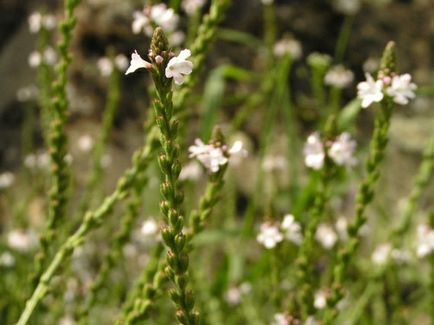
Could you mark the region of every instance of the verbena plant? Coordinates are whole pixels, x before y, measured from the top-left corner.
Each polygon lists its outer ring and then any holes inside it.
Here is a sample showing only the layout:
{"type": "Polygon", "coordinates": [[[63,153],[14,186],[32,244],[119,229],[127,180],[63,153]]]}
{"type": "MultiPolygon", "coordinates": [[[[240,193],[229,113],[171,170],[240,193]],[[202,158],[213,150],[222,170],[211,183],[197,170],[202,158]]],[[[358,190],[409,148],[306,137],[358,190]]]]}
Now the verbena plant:
{"type": "Polygon", "coordinates": [[[97,62],[103,76],[108,77],[105,107],[98,138],[81,137],[81,151],[91,151],[88,177],[77,196],[72,185],[83,174],[71,164],[68,125],[69,102],[67,95],[68,71],[73,58],[70,47],[76,24],[75,12],[81,0],[64,0],[64,17],[59,26],[58,61],[55,70],[46,54],[55,20],[47,14],[34,13],[29,19],[31,32],[39,32],[38,51],[31,61],[38,69],[40,124],[47,154],[35,151],[31,135],[37,125],[34,115],[28,113],[23,128],[24,171],[0,174],[0,186],[10,218],[4,221],[0,251],[0,324],[8,324],[262,324],[428,324],[433,319],[434,301],[434,213],[432,206],[419,204],[426,199],[434,164],[434,133],[427,144],[403,209],[388,207],[382,212],[373,204],[382,198],[382,175],[387,167],[389,132],[394,113],[415,98],[417,90],[410,74],[398,73],[395,42],[386,44],[379,66],[357,85],[357,97],[345,104],[343,90],[351,85],[355,75],[341,64],[351,28],[351,14],[343,23],[334,58],[325,54],[311,53],[303,66],[301,44],[287,34],[278,40],[274,1],[263,1],[263,40],[247,33],[220,27],[231,0],[211,0],[208,7],[203,0],[170,1],[169,5],[150,0],[142,11],[134,12],[133,32],[150,38],[147,55],[134,50],[129,61],[112,48],[97,62]],[[133,73],[145,76],[140,87],[149,99],[143,125],[143,143],[131,156],[131,166],[122,173],[110,194],[106,194],[103,180],[109,173],[107,155],[116,115],[120,110],[121,96],[133,96],[121,87],[121,80],[133,73]],[[220,47],[212,45],[217,37],[256,50],[261,63],[251,70],[226,62],[209,71],[203,68],[209,53],[220,54],[220,47]],[[304,98],[314,118],[305,119],[289,81],[299,64],[310,74],[311,99],[304,98]],[[357,145],[354,133],[361,115],[374,116],[372,132],[364,132],[366,148],[357,145]],[[25,213],[36,199],[43,200],[43,223],[35,225],[25,213]],[[179,12],[186,13],[187,29],[186,46],[179,48],[179,12]],[[232,117],[223,120],[220,107],[237,107],[232,117]],[[381,229],[380,217],[387,216],[389,227],[381,229]],[[312,128],[306,140],[302,128],[312,128]],[[243,132],[254,124],[253,134],[243,132]]]}

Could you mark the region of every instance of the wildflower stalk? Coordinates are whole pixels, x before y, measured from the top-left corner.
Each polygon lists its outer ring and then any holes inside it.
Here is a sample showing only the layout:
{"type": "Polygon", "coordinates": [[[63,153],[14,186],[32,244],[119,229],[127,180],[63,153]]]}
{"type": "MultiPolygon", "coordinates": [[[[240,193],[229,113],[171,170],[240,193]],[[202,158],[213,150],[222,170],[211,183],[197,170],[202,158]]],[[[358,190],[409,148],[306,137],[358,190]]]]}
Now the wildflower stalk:
{"type": "Polygon", "coordinates": [[[187,287],[189,280],[188,270],[189,258],[186,249],[186,237],[183,230],[184,226],[184,219],[181,213],[181,205],[183,201],[183,196],[178,179],[181,168],[178,158],[179,154],[179,147],[177,143],[177,137],[179,122],[174,119],[172,96],[172,80],[165,77],[165,68],[169,58],[168,41],[161,28],[157,28],[154,32],[151,44],[150,58],[154,63],[152,71],[152,75],[155,85],[157,98],[153,104],[156,123],[160,131],[160,141],[163,151],[158,158],[159,165],[164,177],[160,187],[162,198],[160,205],[160,210],[167,223],[162,232],[163,239],[169,250],[167,254],[167,273],[176,288],[169,293],[176,307],[176,318],[180,324],[198,324],[198,313],[194,310],[194,297],[192,293],[187,287]],[[159,55],[164,60],[159,64],[154,59],[159,55]]]}
{"type": "Polygon", "coordinates": [[[113,127],[114,120],[119,103],[120,97],[120,75],[118,70],[114,68],[110,76],[109,86],[107,91],[108,95],[106,104],[102,119],[102,127],[93,152],[93,158],[90,178],[85,188],[85,192],[81,200],[81,204],[79,210],[79,214],[82,215],[90,206],[92,201],[92,197],[100,182],[103,174],[102,158],[106,150],[107,143],[113,127]]]}
{"type": "Polygon", "coordinates": [[[60,26],[60,31],[62,35],[62,39],[58,46],[58,50],[60,55],[60,59],[57,69],[57,79],[54,83],[52,92],[53,98],[50,104],[50,114],[49,136],[48,143],[51,163],[52,183],[49,193],[48,214],[45,228],[40,238],[40,251],[36,257],[36,270],[33,282],[37,281],[47,260],[50,255],[49,249],[56,242],[56,236],[59,232],[56,228],[65,215],[65,210],[67,199],[67,190],[69,181],[68,168],[65,158],[67,151],[67,138],[64,130],[67,118],[66,112],[68,104],[66,93],[67,74],[69,65],[71,60],[69,52],[69,48],[75,23],[74,11],[81,0],[65,0],[65,16],[64,20],[60,26]]]}
{"type": "Polygon", "coordinates": [[[422,194],[429,184],[433,173],[434,165],[434,134],[429,141],[423,155],[422,161],[416,176],[414,180],[411,192],[408,198],[403,212],[402,219],[398,227],[393,231],[392,236],[392,240],[395,242],[399,241],[408,230],[410,228],[411,222],[415,212],[417,203],[422,194]]]}
{"type": "Polygon", "coordinates": [[[27,324],[36,307],[47,294],[50,288],[51,283],[58,270],[72,254],[76,248],[82,245],[89,232],[101,226],[104,219],[112,210],[117,202],[126,198],[138,175],[144,171],[148,166],[151,154],[155,149],[155,142],[149,140],[149,145],[145,146],[136,152],[133,156],[133,166],[125,172],[119,180],[115,189],[110,195],[106,197],[100,206],[96,209],[92,211],[88,211],[85,215],[81,224],[77,230],[70,236],[66,240],[60,247],[46,269],[42,274],[31,297],[29,298],[23,311],[16,325],[22,325],[27,324]]]}
{"type": "MultiPolygon", "coordinates": [[[[380,176],[380,168],[388,141],[388,133],[394,105],[392,99],[387,96],[381,101],[381,108],[377,114],[373,135],[370,145],[369,156],[366,163],[366,169],[367,173],[359,188],[356,199],[356,214],[354,222],[348,229],[348,239],[345,245],[338,254],[333,274],[333,282],[329,299],[327,299],[327,310],[326,308],[324,323],[331,324],[337,315],[336,306],[343,296],[343,287],[347,270],[360,242],[359,232],[361,228],[367,221],[366,213],[366,209],[374,197],[374,188],[377,181],[380,176]]],[[[379,75],[382,76],[390,76],[395,70],[395,43],[389,42],[383,53],[379,75]]]]}

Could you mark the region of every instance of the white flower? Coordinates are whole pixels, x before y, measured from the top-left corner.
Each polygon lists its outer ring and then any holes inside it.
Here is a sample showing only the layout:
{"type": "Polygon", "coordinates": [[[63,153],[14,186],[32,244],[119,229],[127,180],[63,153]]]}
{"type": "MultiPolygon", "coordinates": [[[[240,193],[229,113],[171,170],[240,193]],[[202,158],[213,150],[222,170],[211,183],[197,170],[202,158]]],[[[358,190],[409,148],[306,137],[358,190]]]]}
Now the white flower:
{"type": "Polygon", "coordinates": [[[107,57],[103,57],[98,59],[97,64],[99,70],[101,74],[101,75],[105,77],[110,76],[113,71],[113,65],[112,61],[108,58],[107,57]]]}
{"type": "Polygon", "coordinates": [[[59,318],[58,325],[76,325],[76,323],[74,319],[70,316],[65,316],[60,319],[59,318]]]}
{"type": "Polygon", "coordinates": [[[314,307],[318,309],[322,309],[326,307],[327,302],[327,298],[326,293],[324,290],[320,290],[316,292],[314,296],[314,307]]]}
{"type": "Polygon", "coordinates": [[[153,31],[153,29],[151,25],[151,21],[149,17],[142,11],[134,11],[133,14],[132,30],[134,34],[139,34],[140,32],[144,32],[147,36],[151,36],[153,31]]]}
{"type": "Polygon", "coordinates": [[[305,162],[306,166],[312,168],[316,170],[320,169],[323,167],[325,155],[324,148],[323,144],[321,140],[318,131],[308,136],[303,152],[305,157],[305,162]]]}
{"type": "Polygon", "coordinates": [[[232,145],[230,149],[227,151],[230,156],[230,161],[232,165],[237,166],[242,162],[242,160],[248,156],[248,152],[244,147],[243,142],[240,140],[236,140],[232,145]]]}
{"type": "Polygon", "coordinates": [[[47,169],[49,165],[50,161],[49,153],[45,152],[41,152],[43,153],[29,154],[24,158],[24,166],[30,169],[36,168],[43,169],[47,169]]]}
{"type": "Polygon", "coordinates": [[[385,243],[376,247],[376,248],[372,254],[371,259],[373,263],[379,265],[383,265],[389,260],[392,250],[392,245],[389,243],[385,243]]]}
{"type": "Polygon", "coordinates": [[[37,12],[33,12],[28,18],[29,29],[31,33],[37,33],[41,29],[42,23],[42,17],[41,13],[37,12]]]}
{"type": "Polygon", "coordinates": [[[36,247],[37,243],[37,238],[35,234],[31,231],[19,230],[13,230],[8,233],[7,240],[9,247],[16,250],[21,252],[25,252],[29,251],[35,247],[36,247]]]}
{"type": "Polygon", "coordinates": [[[288,215],[285,215],[283,220],[281,224],[281,227],[284,231],[284,235],[286,239],[293,242],[298,245],[300,245],[303,239],[303,236],[301,232],[301,228],[300,224],[296,222],[294,216],[290,214],[286,214],[288,215]]]}
{"type": "Polygon", "coordinates": [[[194,15],[197,11],[203,7],[206,1],[207,0],[183,0],[182,3],[182,7],[185,12],[189,15],[194,15]]]}
{"type": "Polygon", "coordinates": [[[28,58],[28,63],[30,67],[34,68],[39,66],[42,62],[42,58],[41,54],[37,51],[32,51],[34,52],[31,52],[28,58]]]}
{"type": "Polygon", "coordinates": [[[236,305],[240,303],[243,295],[244,295],[248,294],[251,290],[251,285],[248,283],[243,283],[239,286],[233,286],[229,288],[225,294],[225,298],[227,302],[231,305],[236,305]]]}
{"type": "Polygon", "coordinates": [[[152,68],[152,64],[149,62],[141,58],[136,49],[134,53],[132,53],[131,58],[130,65],[125,73],[126,75],[134,72],[138,69],[143,68],[147,69],[151,69],[152,68]]]}
{"type": "Polygon", "coordinates": [[[293,60],[295,60],[299,59],[302,55],[302,48],[300,42],[292,38],[287,37],[278,41],[274,46],[273,52],[275,56],[280,57],[282,57],[289,54],[293,60]]]}
{"type": "Polygon", "coordinates": [[[314,316],[308,316],[305,322],[304,321],[304,325],[316,325],[318,324],[317,321],[314,316]]]}
{"type": "Polygon", "coordinates": [[[223,150],[219,147],[215,147],[210,144],[205,144],[199,139],[195,139],[195,145],[189,147],[190,158],[197,158],[204,166],[204,167],[212,172],[217,172],[220,168],[220,166],[227,164],[228,158],[224,154],[223,150]]]}
{"type": "Polygon", "coordinates": [[[53,65],[56,63],[57,59],[57,52],[51,47],[46,47],[43,53],[44,64],[45,63],[48,65],[53,65]]]}
{"type": "Polygon", "coordinates": [[[416,253],[417,257],[422,258],[429,255],[430,254],[434,251],[434,230],[427,225],[425,224],[421,224],[417,226],[416,247],[416,253]]]}
{"type": "Polygon", "coordinates": [[[57,23],[57,20],[55,16],[51,14],[48,14],[43,16],[42,23],[43,27],[48,30],[52,30],[56,27],[57,23]]]}
{"type": "Polygon", "coordinates": [[[361,0],[334,0],[334,5],[335,9],[346,15],[353,15],[358,12],[361,6],[361,0]]]}
{"type": "Polygon", "coordinates": [[[336,164],[341,166],[344,165],[348,167],[355,166],[356,160],[354,157],[354,152],[356,148],[356,142],[352,139],[350,133],[344,132],[336,138],[336,139],[331,145],[328,151],[328,154],[330,157],[336,164]]]}
{"type": "Polygon", "coordinates": [[[15,181],[15,175],[11,172],[5,172],[0,174],[0,190],[2,190],[12,186],[15,181]]]}
{"type": "Polygon", "coordinates": [[[115,66],[116,66],[118,70],[123,71],[128,68],[128,59],[125,55],[121,54],[118,54],[114,59],[115,66]]]}
{"type": "Polygon", "coordinates": [[[315,236],[316,240],[326,249],[331,249],[335,244],[338,238],[336,233],[332,227],[330,225],[326,224],[319,224],[315,236]]]}
{"type": "Polygon", "coordinates": [[[182,45],[182,44],[185,40],[186,36],[184,32],[180,31],[175,31],[175,32],[171,34],[168,36],[169,44],[174,47],[177,47],[182,45]]]}
{"type": "Polygon", "coordinates": [[[87,152],[91,151],[94,145],[94,141],[92,137],[90,135],[86,134],[79,137],[78,140],[77,144],[79,149],[83,152],[87,152]]]}
{"type": "Polygon", "coordinates": [[[264,159],[262,163],[262,169],[266,172],[281,171],[286,169],[288,164],[287,162],[287,158],[281,155],[267,155],[264,159]]]}
{"type": "Polygon", "coordinates": [[[203,171],[200,165],[197,161],[192,161],[188,163],[182,168],[182,169],[180,173],[179,178],[181,181],[185,180],[189,180],[196,181],[200,179],[203,173],[203,171]]]}
{"type": "Polygon", "coordinates": [[[325,74],[324,80],[325,84],[339,88],[344,88],[350,85],[354,79],[354,75],[352,71],[348,69],[345,69],[345,67],[341,65],[337,65],[333,67],[325,74]]]}
{"type": "Polygon", "coordinates": [[[265,247],[265,248],[270,249],[274,248],[277,244],[283,240],[283,236],[281,232],[279,230],[278,226],[274,225],[270,223],[267,222],[260,225],[260,232],[257,236],[257,241],[265,247]]]}
{"type": "Polygon", "coordinates": [[[150,13],[150,16],[152,20],[166,32],[172,32],[176,29],[179,19],[179,17],[172,8],[168,8],[164,3],[152,6],[150,13]]]}
{"type": "Polygon", "coordinates": [[[0,256],[0,266],[7,267],[12,267],[15,263],[15,257],[11,254],[8,252],[3,252],[0,256]]]}
{"type": "Polygon", "coordinates": [[[411,82],[411,78],[412,78],[410,74],[405,74],[396,76],[392,77],[392,82],[389,88],[387,88],[387,94],[392,97],[395,103],[402,105],[408,104],[409,100],[415,98],[415,91],[417,87],[414,83],[411,82]]]}
{"type": "Polygon", "coordinates": [[[158,235],[159,233],[159,226],[155,219],[150,218],[150,219],[145,220],[142,224],[141,229],[141,234],[146,237],[154,237],[158,235]]]}
{"type": "Polygon", "coordinates": [[[32,86],[23,87],[19,89],[18,90],[16,94],[17,100],[21,102],[25,102],[30,100],[35,99],[38,97],[38,88],[34,85],[30,85],[32,86]]]}
{"type": "Polygon", "coordinates": [[[380,102],[384,98],[383,89],[383,81],[379,80],[375,81],[369,73],[366,73],[366,81],[360,82],[357,86],[358,92],[358,96],[362,101],[361,107],[366,108],[374,102],[380,102]]]}
{"type": "Polygon", "coordinates": [[[266,5],[270,5],[274,3],[274,0],[261,0],[262,4],[266,5]]]}
{"type": "Polygon", "coordinates": [[[168,63],[165,70],[165,76],[168,78],[173,78],[176,84],[179,85],[185,82],[185,76],[191,74],[193,67],[193,63],[187,60],[191,55],[191,51],[187,49],[183,49],[178,56],[172,58],[168,63]]]}

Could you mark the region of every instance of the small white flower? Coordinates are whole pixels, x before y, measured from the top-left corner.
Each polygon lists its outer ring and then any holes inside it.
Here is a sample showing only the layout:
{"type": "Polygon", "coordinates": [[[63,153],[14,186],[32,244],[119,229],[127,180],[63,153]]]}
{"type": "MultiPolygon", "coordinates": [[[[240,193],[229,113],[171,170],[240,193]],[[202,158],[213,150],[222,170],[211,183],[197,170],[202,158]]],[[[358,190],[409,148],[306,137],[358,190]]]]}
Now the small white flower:
{"type": "Polygon", "coordinates": [[[319,224],[315,236],[316,240],[326,249],[331,249],[335,244],[338,238],[336,233],[332,227],[330,225],[326,224],[319,224]]]}
{"type": "Polygon", "coordinates": [[[186,37],[185,33],[181,31],[175,31],[175,32],[171,34],[168,36],[169,44],[174,47],[176,47],[181,46],[184,41],[185,41],[186,37]]]}
{"type": "Polygon", "coordinates": [[[144,32],[147,36],[151,36],[153,31],[153,29],[151,25],[151,21],[149,17],[142,11],[134,11],[133,14],[132,30],[134,34],[138,34],[142,32],[144,32]]]}
{"type": "Polygon", "coordinates": [[[402,105],[408,104],[409,100],[415,98],[415,91],[417,87],[414,83],[410,82],[412,78],[410,74],[402,74],[404,75],[393,76],[391,84],[389,88],[387,88],[387,94],[392,97],[395,103],[402,105]]]}
{"type": "Polygon", "coordinates": [[[296,222],[294,216],[290,214],[286,214],[288,215],[285,215],[283,220],[281,224],[281,227],[284,231],[284,235],[286,239],[298,245],[300,245],[303,239],[303,237],[300,224],[296,222]]]}
{"type": "Polygon", "coordinates": [[[29,66],[33,68],[37,67],[42,63],[42,59],[43,59],[41,54],[37,51],[32,51],[34,52],[31,52],[28,58],[28,62],[29,66]]]}
{"type": "Polygon", "coordinates": [[[30,100],[35,99],[38,97],[38,89],[36,86],[32,85],[30,86],[19,88],[16,94],[17,100],[21,102],[25,102],[30,100]]]}
{"type": "Polygon", "coordinates": [[[392,250],[392,245],[389,243],[385,243],[376,247],[376,248],[372,254],[371,259],[374,264],[380,265],[384,265],[389,260],[392,250]]]}
{"type": "Polygon", "coordinates": [[[243,142],[240,140],[236,140],[231,147],[227,152],[230,156],[230,161],[231,165],[236,166],[240,165],[243,159],[247,157],[248,156],[248,152],[244,147],[243,142]]]}
{"type": "Polygon", "coordinates": [[[42,23],[43,27],[48,30],[52,30],[56,27],[57,23],[57,20],[55,16],[51,14],[48,14],[43,16],[42,23]]]}
{"type": "Polygon", "coordinates": [[[217,172],[220,168],[220,166],[227,165],[228,159],[224,154],[222,148],[211,145],[204,144],[200,139],[195,139],[195,145],[189,147],[190,158],[197,158],[204,166],[204,167],[212,172],[217,172]]]}
{"type": "Polygon", "coordinates": [[[361,107],[365,108],[369,107],[373,102],[380,102],[384,98],[383,89],[383,81],[379,80],[375,81],[369,73],[366,73],[366,81],[359,83],[357,87],[358,91],[358,96],[362,101],[361,107]]]}
{"type": "Polygon", "coordinates": [[[90,135],[86,134],[79,137],[77,143],[79,150],[81,150],[83,152],[87,152],[91,151],[94,145],[94,141],[92,137],[90,135]]]}
{"type": "Polygon", "coordinates": [[[270,223],[267,222],[260,225],[260,232],[257,236],[257,241],[265,247],[265,248],[270,249],[274,248],[277,244],[283,240],[284,238],[278,227],[279,226],[274,225],[270,223]]]}
{"type": "Polygon", "coordinates": [[[315,132],[308,137],[305,145],[303,151],[305,158],[305,165],[313,169],[318,170],[322,168],[324,163],[325,156],[324,147],[318,132],[315,132]]]}
{"type": "Polygon", "coordinates": [[[103,57],[98,59],[97,64],[99,70],[101,74],[101,75],[105,77],[110,76],[113,71],[113,64],[111,60],[107,57],[103,57]]]}
{"type": "Polygon", "coordinates": [[[200,165],[197,161],[192,161],[188,163],[182,168],[182,169],[180,173],[179,178],[181,181],[188,180],[196,181],[200,179],[203,174],[203,171],[200,165]]]}
{"type": "Polygon", "coordinates": [[[353,15],[358,12],[361,6],[361,0],[335,0],[334,2],[334,6],[337,11],[339,11],[344,14],[349,15],[353,15]]]}
{"type": "Polygon", "coordinates": [[[65,316],[60,319],[59,318],[58,325],[76,325],[76,323],[74,319],[73,320],[72,316],[71,316],[67,315],[69,316],[65,316]]]}
{"type": "Polygon", "coordinates": [[[42,24],[42,17],[41,13],[37,12],[33,12],[28,18],[29,29],[32,34],[36,33],[40,31],[42,24]]]}
{"type": "Polygon", "coordinates": [[[274,0],[261,0],[262,4],[266,5],[270,5],[274,3],[274,0]]]}
{"type": "Polygon", "coordinates": [[[100,162],[100,166],[103,168],[108,168],[112,163],[112,157],[108,154],[104,154],[101,158],[100,162]]]}
{"type": "Polygon", "coordinates": [[[326,307],[327,303],[327,296],[325,291],[324,290],[320,290],[316,292],[314,296],[314,307],[318,309],[322,309],[326,307]]]}
{"type": "Polygon", "coordinates": [[[5,252],[0,255],[0,266],[7,267],[12,267],[15,263],[15,257],[11,254],[9,252],[5,252]]]}
{"type": "Polygon", "coordinates": [[[345,69],[345,67],[341,65],[337,65],[333,67],[325,74],[324,81],[326,85],[335,86],[333,87],[339,88],[343,88],[347,87],[351,84],[354,79],[354,75],[352,71],[348,69],[345,69]]]}
{"type": "Polygon", "coordinates": [[[273,52],[275,56],[280,57],[282,57],[286,55],[290,55],[293,60],[297,60],[301,57],[303,52],[302,49],[300,42],[292,38],[286,37],[277,42],[274,46],[273,52]]]}
{"type": "Polygon", "coordinates": [[[13,184],[15,181],[15,175],[11,172],[5,172],[0,174],[0,190],[2,190],[8,188],[13,185],[13,184]]]}
{"type": "Polygon", "coordinates": [[[304,321],[304,325],[318,325],[318,323],[314,316],[308,316],[305,322],[304,321]]]}
{"type": "Polygon", "coordinates": [[[145,220],[142,224],[141,229],[141,234],[146,237],[153,237],[158,236],[159,232],[159,226],[155,219],[150,218],[150,219],[145,220]]]}
{"type": "Polygon", "coordinates": [[[175,84],[179,85],[183,84],[185,80],[185,76],[190,74],[193,69],[193,63],[187,60],[191,55],[191,51],[187,49],[183,49],[178,56],[172,58],[168,63],[165,70],[165,76],[168,78],[174,78],[175,84]]]}
{"type": "Polygon", "coordinates": [[[205,5],[206,0],[183,0],[182,3],[182,7],[185,12],[190,16],[193,15],[200,9],[205,5]]]}
{"type": "Polygon", "coordinates": [[[164,3],[152,6],[150,13],[151,19],[166,32],[172,32],[176,29],[179,19],[179,17],[172,8],[168,8],[164,3]]]}
{"type": "Polygon", "coordinates": [[[242,299],[243,295],[250,293],[251,289],[251,285],[248,283],[242,283],[241,285],[237,286],[233,286],[228,289],[225,295],[225,298],[227,302],[231,305],[236,305],[240,303],[242,299]]]}
{"type": "Polygon", "coordinates": [[[151,69],[152,68],[152,64],[141,58],[141,57],[136,50],[134,51],[136,52],[132,53],[131,58],[130,65],[125,73],[126,75],[134,72],[138,69],[143,68],[147,69],[151,69]]]}
{"type": "Polygon", "coordinates": [[[119,71],[124,71],[128,66],[128,59],[125,55],[121,54],[118,54],[114,59],[115,66],[116,66],[119,71]]]}
{"type": "Polygon", "coordinates": [[[36,247],[37,243],[37,238],[35,234],[31,231],[19,230],[13,230],[8,233],[7,238],[8,246],[11,248],[21,252],[27,252],[31,250],[36,247]]]}
{"type": "Polygon", "coordinates": [[[434,230],[431,228],[426,224],[421,224],[417,226],[416,247],[416,253],[417,257],[422,258],[431,254],[434,250],[434,230]]]}
{"type": "Polygon", "coordinates": [[[286,315],[282,313],[276,313],[273,317],[273,321],[269,324],[272,325],[290,325],[290,318],[286,315]]]}
{"type": "Polygon", "coordinates": [[[354,152],[356,148],[356,142],[352,139],[350,134],[348,132],[344,132],[336,138],[336,139],[331,145],[328,151],[328,154],[330,157],[337,165],[350,167],[356,165],[356,160],[354,157],[354,152]]]}
{"type": "Polygon", "coordinates": [[[46,47],[43,53],[44,64],[45,62],[47,65],[51,65],[51,66],[55,64],[57,60],[57,52],[51,47],[46,47]]]}

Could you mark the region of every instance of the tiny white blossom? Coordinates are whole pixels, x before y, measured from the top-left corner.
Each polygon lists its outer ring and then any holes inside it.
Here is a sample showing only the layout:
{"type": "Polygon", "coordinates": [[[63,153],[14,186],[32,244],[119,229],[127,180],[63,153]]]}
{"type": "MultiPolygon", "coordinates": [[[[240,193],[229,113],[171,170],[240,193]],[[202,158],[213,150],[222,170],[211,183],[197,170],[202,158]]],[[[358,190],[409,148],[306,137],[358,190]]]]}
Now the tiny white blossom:
{"type": "Polygon", "coordinates": [[[380,102],[384,98],[383,89],[384,84],[382,80],[374,80],[372,76],[368,73],[366,73],[366,81],[359,83],[357,87],[358,91],[358,96],[362,101],[361,107],[365,108],[369,107],[373,102],[380,102]]]}
{"type": "Polygon", "coordinates": [[[181,46],[184,41],[185,41],[186,37],[185,33],[181,31],[175,31],[175,32],[171,34],[168,36],[169,44],[174,47],[176,47],[181,46]]]}
{"type": "Polygon", "coordinates": [[[38,88],[34,85],[30,85],[32,86],[23,87],[19,89],[18,90],[16,94],[17,100],[21,102],[25,102],[30,100],[35,99],[38,97],[38,88]]]}
{"type": "Polygon", "coordinates": [[[261,0],[262,4],[266,5],[270,5],[274,3],[274,0],[261,0]]]}
{"type": "Polygon", "coordinates": [[[7,267],[12,267],[15,263],[15,257],[11,254],[8,252],[3,252],[0,256],[0,266],[7,267]]]}
{"type": "Polygon", "coordinates": [[[13,185],[13,184],[15,181],[15,175],[11,172],[4,172],[0,174],[0,190],[2,190],[8,188],[13,185]]]}
{"type": "Polygon", "coordinates": [[[236,305],[240,303],[242,299],[243,296],[247,294],[251,291],[251,285],[248,283],[243,283],[239,286],[232,286],[226,291],[225,296],[225,300],[231,305],[236,305]]]}
{"type": "Polygon", "coordinates": [[[361,6],[361,0],[335,0],[334,2],[334,6],[337,11],[339,11],[344,14],[349,15],[353,15],[358,12],[361,6]]]}
{"type": "Polygon", "coordinates": [[[356,148],[356,142],[352,139],[350,134],[348,132],[344,132],[335,139],[328,150],[328,154],[333,161],[338,165],[342,166],[343,165],[349,167],[356,165],[356,160],[354,157],[354,152],[356,148]]]}
{"type": "Polygon", "coordinates": [[[325,155],[324,147],[318,132],[315,132],[308,137],[306,142],[304,146],[303,152],[305,157],[305,165],[313,169],[318,170],[322,168],[324,163],[325,155]]]}
{"type": "Polygon", "coordinates": [[[282,57],[289,54],[293,60],[297,60],[301,57],[303,52],[302,49],[300,42],[292,38],[288,37],[287,37],[278,41],[274,46],[273,52],[275,56],[280,57],[282,57]]]}
{"type": "Polygon", "coordinates": [[[340,239],[344,241],[348,239],[348,220],[344,217],[339,217],[336,222],[335,225],[336,230],[340,239]]]}
{"type": "Polygon", "coordinates": [[[380,265],[384,265],[389,260],[392,250],[392,245],[389,243],[385,243],[376,247],[373,253],[372,254],[371,259],[374,264],[380,265]]]}
{"type": "Polygon", "coordinates": [[[206,1],[207,0],[183,0],[182,3],[182,7],[185,12],[190,16],[195,14],[197,12],[205,5],[206,1]]]}
{"type": "Polygon", "coordinates": [[[284,235],[286,239],[293,242],[298,245],[300,245],[303,239],[303,237],[300,224],[296,222],[294,216],[290,214],[286,214],[288,215],[285,215],[281,225],[282,230],[284,230],[284,235]]]}
{"type": "Polygon", "coordinates": [[[230,149],[227,151],[230,156],[230,163],[235,166],[239,166],[242,161],[242,160],[248,156],[248,152],[244,147],[244,143],[240,140],[236,140],[232,145],[230,149]]]}
{"type": "Polygon", "coordinates": [[[318,309],[322,309],[326,307],[327,302],[327,298],[326,293],[324,290],[320,290],[316,292],[314,296],[314,307],[318,309]]]}
{"type": "Polygon", "coordinates": [[[8,233],[7,238],[8,246],[11,248],[21,252],[27,252],[31,250],[36,247],[37,243],[37,239],[36,235],[32,231],[20,230],[16,229],[18,230],[13,230],[8,233]]]}
{"type": "Polygon", "coordinates": [[[113,64],[111,60],[107,57],[103,57],[98,59],[97,64],[99,70],[101,74],[101,75],[105,77],[110,76],[113,71],[113,64]]]}
{"type": "Polygon", "coordinates": [[[29,56],[28,58],[28,62],[29,66],[33,68],[37,67],[42,63],[42,59],[43,59],[41,54],[37,51],[32,51],[29,56]]]}
{"type": "Polygon", "coordinates": [[[41,169],[47,169],[49,165],[50,161],[49,153],[45,152],[41,152],[43,153],[38,153],[34,154],[32,153],[27,155],[24,159],[24,166],[30,169],[38,168],[41,169]]]}
{"type": "Polygon", "coordinates": [[[146,237],[153,237],[158,235],[159,233],[159,226],[155,219],[150,218],[150,219],[145,220],[142,224],[141,229],[141,234],[145,236],[146,237]]]}
{"type": "Polygon", "coordinates": [[[325,74],[324,81],[326,85],[328,85],[333,86],[337,88],[343,88],[347,87],[352,83],[354,79],[354,75],[352,71],[348,69],[345,69],[345,67],[341,65],[337,65],[333,67],[325,74]]]}
{"type": "Polygon", "coordinates": [[[402,74],[404,75],[393,76],[391,84],[389,88],[387,88],[387,94],[392,97],[395,103],[402,105],[408,104],[409,100],[415,98],[415,91],[417,87],[414,83],[410,82],[412,78],[410,74],[402,74]]]}
{"type": "Polygon", "coordinates": [[[77,324],[75,320],[71,316],[67,315],[69,316],[65,316],[60,319],[59,320],[57,325],[75,325],[77,324]]]}
{"type": "Polygon", "coordinates": [[[33,12],[28,18],[29,29],[31,33],[36,33],[40,31],[42,24],[42,14],[38,12],[33,12]]]}
{"type": "Polygon", "coordinates": [[[141,58],[141,57],[136,50],[134,51],[136,52],[132,53],[131,58],[130,65],[125,73],[126,75],[134,72],[138,69],[143,68],[147,69],[151,69],[152,68],[152,64],[149,62],[141,58]]]}
{"type": "Polygon", "coordinates": [[[417,226],[416,247],[416,253],[417,257],[422,258],[431,254],[434,250],[434,230],[431,228],[426,224],[421,224],[417,226]]]}
{"type": "Polygon", "coordinates": [[[283,234],[282,234],[277,226],[268,222],[261,224],[260,229],[260,231],[256,238],[258,242],[264,246],[265,248],[270,249],[274,248],[276,245],[284,239],[283,234]]]}
{"type": "Polygon", "coordinates": [[[276,313],[273,317],[273,321],[269,324],[272,325],[289,325],[291,324],[290,319],[288,316],[282,313],[276,313]]]}
{"type": "Polygon", "coordinates": [[[318,325],[318,323],[314,316],[308,316],[305,322],[304,321],[304,325],[318,325]]]}
{"type": "Polygon", "coordinates": [[[44,63],[48,64],[46,65],[51,65],[51,66],[55,64],[57,60],[57,52],[52,47],[48,47],[44,49],[43,55],[44,63]]]}
{"type": "Polygon", "coordinates": [[[121,54],[119,54],[115,56],[114,61],[115,65],[119,71],[124,71],[128,66],[128,59],[125,55],[121,54]]]}
{"type": "Polygon", "coordinates": [[[180,173],[179,178],[181,181],[185,180],[189,180],[196,181],[200,179],[203,173],[203,171],[200,165],[197,161],[192,161],[188,163],[182,168],[182,169],[180,173]]]}
{"type": "Polygon", "coordinates": [[[47,14],[43,16],[42,23],[43,27],[48,30],[52,30],[56,27],[57,23],[57,21],[56,16],[55,16],[51,14],[47,14]]]}
{"type": "Polygon", "coordinates": [[[179,55],[170,59],[166,67],[165,72],[165,76],[168,78],[173,78],[177,85],[183,84],[185,80],[185,76],[190,74],[193,69],[193,63],[187,60],[191,55],[191,51],[187,49],[183,49],[179,55]]]}
{"type": "Polygon", "coordinates": [[[168,8],[164,3],[152,6],[150,14],[151,19],[166,32],[172,32],[176,29],[179,19],[179,17],[172,8],[168,8]]]}
{"type": "Polygon", "coordinates": [[[79,137],[77,143],[79,149],[83,152],[87,152],[91,151],[94,145],[94,141],[92,137],[90,135],[86,134],[79,137]]]}
{"type": "Polygon", "coordinates": [[[319,224],[315,236],[316,240],[326,249],[331,249],[335,244],[338,238],[336,233],[332,227],[330,225],[326,224],[319,224]]]}
{"type": "Polygon", "coordinates": [[[224,154],[223,150],[219,147],[215,147],[210,144],[205,144],[199,139],[195,139],[195,145],[189,147],[189,151],[190,153],[189,157],[198,159],[204,166],[207,169],[212,172],[217,172],[220,168],[220,166],[227,165],[228,159],[224,154]]]}
{"type": "Polygon", "coordinates": [[[132,30],[134,34],[138,34],[142,32],[144,32],[147,36],[151,36],[153,31],[153,29],[151,25],[151,21],[149,17],[142,11],[134,11],[133,14],[132,30]]]}

